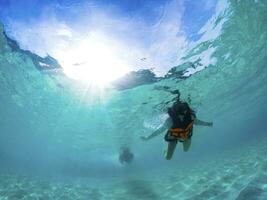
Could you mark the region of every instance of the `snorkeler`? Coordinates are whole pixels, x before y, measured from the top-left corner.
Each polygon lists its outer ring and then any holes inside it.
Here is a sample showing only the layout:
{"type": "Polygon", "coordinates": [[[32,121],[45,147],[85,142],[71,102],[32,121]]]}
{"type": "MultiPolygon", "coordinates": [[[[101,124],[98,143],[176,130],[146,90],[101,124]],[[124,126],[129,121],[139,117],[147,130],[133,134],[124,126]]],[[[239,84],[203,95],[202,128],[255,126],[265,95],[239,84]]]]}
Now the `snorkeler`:
{"type": "Polygon", "coordinates": [[[173,103],[172,107],[168,108],[168,114],[169,116],[161,127],[148,136],[141,136],[141,138],[145,141],[149,140],[154,137],[162,133],[166,130],[168,130],[165,136],[165,141],[169,142],[168,143],[168,147],[165,156],[166,159],[169,160],[171,159],[175,149],[178,141],[183,143],[183,149],[185,152],[189,150],[191,143],[191,139],[193,132],[193,124],[196,125],[209,126],[213,126],[213,122],[205,122],[200,120],[196,118],[195,112],[189,107],[188,103],[184,102],[181,102],[179,98],[181,94],[178,94],[178,96],[176,100],[177,101],[173,103]]]}
{"type": "Polygon", "coordinates": [[[119,156],[119,160],[121,164],[125,164],[123,163],[129,164],[131,163],[134,157],[134,154],[130,151],[129,147],[121,147],[120,155],[119,156]]]}

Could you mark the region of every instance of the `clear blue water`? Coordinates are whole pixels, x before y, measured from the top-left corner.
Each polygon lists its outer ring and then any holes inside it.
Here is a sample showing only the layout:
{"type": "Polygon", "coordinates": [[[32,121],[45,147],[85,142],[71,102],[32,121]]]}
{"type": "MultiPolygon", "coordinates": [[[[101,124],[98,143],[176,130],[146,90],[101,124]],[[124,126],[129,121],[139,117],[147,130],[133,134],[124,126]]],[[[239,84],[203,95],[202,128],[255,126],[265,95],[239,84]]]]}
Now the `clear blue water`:
{"type": "Polygon", "coordinates": [[[260,1],[244,0],[242,1],[230,1],[226,9],[222,9],[204,30],[202,37],[188,49],[177,70],[184,70],[189,66],[183,63],[199,61],[204,69],[184,79],[170,77],[153,84],[145,85],[122,91],[117,91],[112,89],[98,90],[70,80],[60,74],[39,72],[34,64],[32,54],[17,49],[13,50],[0,29],[0,157],[1,161],[0,190],[0,199],[164,199],[267,199],[267,140],[265,127],[267,116],[267,48],[267,1],[260,1]],[[184,153],[180,143],[172,160],[167,162],[162,155],[166,146],[162,135],[150,141],[144,142],[138,138],[143,135],[149,135],[163,122],[166,115],[164,111],[169,104],[164,104],[175,96],[167,92],[156,90],[157,86],[168,86],[172,89],[180,89],[182,100],[192,99],[191,105],[197,112],[197,116],[201,119],[214,122],[214,128],[195,127],[192,146],[189,152],[184,153]],[[136,156],[130,165],[121,165],[118,160],[120,146],[128,145],[136,156]]]}

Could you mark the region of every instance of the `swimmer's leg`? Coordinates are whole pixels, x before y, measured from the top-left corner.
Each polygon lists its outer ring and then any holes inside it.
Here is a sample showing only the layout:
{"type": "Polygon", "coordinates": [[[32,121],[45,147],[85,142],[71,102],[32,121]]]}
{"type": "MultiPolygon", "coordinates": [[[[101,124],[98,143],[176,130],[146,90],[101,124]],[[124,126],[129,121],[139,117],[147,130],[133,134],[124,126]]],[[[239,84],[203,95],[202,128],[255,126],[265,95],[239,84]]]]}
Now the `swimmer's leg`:
{"type": "Polygon", "coordinates": [[[177,144],[177,140],[172,140],[174,141],[169,141],[168,144],[167,151],[165,155],[165,157],[168,161],[169,160],[171,159],[177,144]]]}
{"type": "Polygon", "coordinates": [[[188,139],[184,141],[183,144],[183,148],[184,152],[188,151],[191,145],[191,139],[188,139]]]}

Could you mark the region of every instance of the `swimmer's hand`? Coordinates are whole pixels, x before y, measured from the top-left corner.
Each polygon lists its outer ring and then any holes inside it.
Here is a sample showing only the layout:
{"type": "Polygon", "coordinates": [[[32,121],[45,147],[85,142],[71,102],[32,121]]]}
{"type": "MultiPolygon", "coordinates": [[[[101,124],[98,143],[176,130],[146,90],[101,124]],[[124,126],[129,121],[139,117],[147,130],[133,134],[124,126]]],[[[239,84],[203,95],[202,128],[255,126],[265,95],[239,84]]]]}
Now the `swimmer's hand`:
{"type": "Polygon", "coordinates": [[[213,122],[209,122],[208,121],[207,126],[212,127],[213,126],[213,122]]]}
{"type": "Polygon", "coordinates": [[[207,122],[200,120],[196,118],[194,120],[194,124],[197,125],[205,126],[212,127],[213,126],[213,122],[207,122]]]}
{"type": "Polygon", "coordinates": [[[146,141],[150,139],[146,136],[140,136],[140,140],[141,139],[144,141],[146,141]]]}

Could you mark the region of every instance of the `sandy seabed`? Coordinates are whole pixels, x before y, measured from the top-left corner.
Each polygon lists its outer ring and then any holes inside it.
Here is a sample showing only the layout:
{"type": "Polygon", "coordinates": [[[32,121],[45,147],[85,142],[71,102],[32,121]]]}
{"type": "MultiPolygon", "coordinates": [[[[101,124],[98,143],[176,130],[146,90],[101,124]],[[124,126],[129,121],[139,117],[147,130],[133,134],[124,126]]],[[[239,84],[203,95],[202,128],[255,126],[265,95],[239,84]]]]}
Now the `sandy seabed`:
{"type": "Polygon", "coordinates": [[[94,186],[69,182],[46,180],[36,177],[21,176],[1,173],[0,178],[0,200],[81,200],[175,200],[179,199],[184,200],[267,200],[267,142],[261,142],[252,146],[241,149],[224,159],[213,160],[204,164],[193,166],[189,169],[181,172],[174,171],[166,174],[161,173],[153,178],[129,178],[100,186],[94,186]]]}

